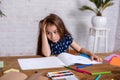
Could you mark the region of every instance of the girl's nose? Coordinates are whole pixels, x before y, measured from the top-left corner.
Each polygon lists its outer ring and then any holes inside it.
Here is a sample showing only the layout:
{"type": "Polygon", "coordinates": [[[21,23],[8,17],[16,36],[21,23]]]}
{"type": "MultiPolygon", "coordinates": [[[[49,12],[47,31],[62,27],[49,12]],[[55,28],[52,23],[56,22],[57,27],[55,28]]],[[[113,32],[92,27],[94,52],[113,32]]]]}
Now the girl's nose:
{"type": "Polygon", "coordinates": [[[52,32],[52,38],[56,37],[55,36],[54,32],[53,34],[52,32]]]}

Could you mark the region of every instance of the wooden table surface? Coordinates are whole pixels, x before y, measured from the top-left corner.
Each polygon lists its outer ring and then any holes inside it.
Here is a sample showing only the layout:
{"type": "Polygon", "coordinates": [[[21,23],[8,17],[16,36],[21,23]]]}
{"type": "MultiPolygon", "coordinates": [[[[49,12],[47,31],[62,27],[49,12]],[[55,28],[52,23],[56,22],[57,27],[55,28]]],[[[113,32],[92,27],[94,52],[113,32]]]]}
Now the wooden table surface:
{"type": "MultiPolygon", "coordinates": [[[[43,76],[46,76],[47,72],[55,71],[66,70],[67,70],[67,69],[63,67],[64,68],[59,68],[45,69],[28,70],[21,70],[17,60],[19,58],[26,58],[41,57],[39,56],[13,56],[15,57],[11,56],[13,57],[0,57],[0,61],[4,61],[4,67],[2,71],[0,71],[1,75],[0,73],[0,76],[2,76],[2,72],[11,68],[18,69],[22,72],[28,75],[28,77],[29,77],[37,72],[41,72],[42,77],[43,76]]],[[[83,68],[82,69],[92,72],[97,72],[106,71],[110,71],[113,73],[111,74],[107,74],[101,75],[103,76],[99,79],[102,80],[112,80],[112,79],[116,80],[120,80],[120,67],[111,65],[107,63],[106,64],[105,60],[103,64],[95,64],[95,65],[83,68]]],[[[71,70],[80,80],[95,80],[96,76],[89,75],[81,73],[76,72],[71,70]]],[[[111,54],[95,54],[103,58],[111,54]]],[[[71,66],[74,67],[76,66],[71,66]]]]}

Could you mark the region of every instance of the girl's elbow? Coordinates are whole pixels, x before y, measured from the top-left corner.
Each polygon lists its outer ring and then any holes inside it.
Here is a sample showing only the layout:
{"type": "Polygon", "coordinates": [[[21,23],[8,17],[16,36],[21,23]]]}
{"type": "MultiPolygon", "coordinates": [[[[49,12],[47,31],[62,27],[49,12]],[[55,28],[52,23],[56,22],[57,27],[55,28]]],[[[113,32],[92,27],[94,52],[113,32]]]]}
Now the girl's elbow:
{"type": "Polygon", "coordinates": [[[43,52],[43,55],[46,57],[48,57],[52,54],[49,52],[43,52]]]}
{"type": "Polygon", "coordinates": [[[48,57],[50,56],[50,54],[46,54],[43,56],[48,57]]]}

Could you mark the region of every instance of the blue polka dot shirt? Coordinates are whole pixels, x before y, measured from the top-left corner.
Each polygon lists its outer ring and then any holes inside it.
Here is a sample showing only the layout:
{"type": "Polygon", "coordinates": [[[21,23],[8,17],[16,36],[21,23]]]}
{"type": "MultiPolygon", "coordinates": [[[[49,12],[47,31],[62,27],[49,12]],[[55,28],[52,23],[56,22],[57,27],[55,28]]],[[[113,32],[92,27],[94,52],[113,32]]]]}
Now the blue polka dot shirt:
{"type": "Polygon", "coordinates": [[[71,43],[72,43],[73,39],[70,35],[65,35],[63,39],[60,40],[56,43],[49,40],[48,40],[51,50],[51,54],[59,54],[63,52],[66,52],[71,43]]]}

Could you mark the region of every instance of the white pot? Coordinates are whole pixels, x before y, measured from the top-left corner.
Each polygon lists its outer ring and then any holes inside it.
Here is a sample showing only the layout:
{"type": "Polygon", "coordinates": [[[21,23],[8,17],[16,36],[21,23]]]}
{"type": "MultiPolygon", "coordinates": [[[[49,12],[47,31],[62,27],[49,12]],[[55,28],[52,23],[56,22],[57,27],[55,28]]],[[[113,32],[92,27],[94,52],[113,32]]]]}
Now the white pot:
{"type": "Polygon", "coordinates": [[[98,28],[102,28],[106,27],[107,23],[107,21],[106,17],[100,16],[93,16],[92,19],[92,26],[98,28]]]}

